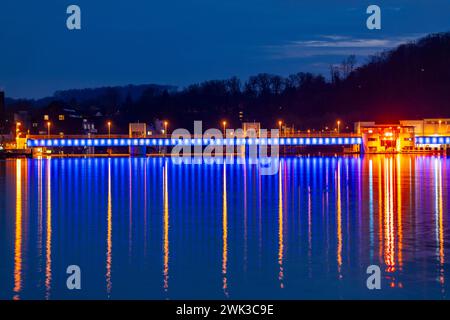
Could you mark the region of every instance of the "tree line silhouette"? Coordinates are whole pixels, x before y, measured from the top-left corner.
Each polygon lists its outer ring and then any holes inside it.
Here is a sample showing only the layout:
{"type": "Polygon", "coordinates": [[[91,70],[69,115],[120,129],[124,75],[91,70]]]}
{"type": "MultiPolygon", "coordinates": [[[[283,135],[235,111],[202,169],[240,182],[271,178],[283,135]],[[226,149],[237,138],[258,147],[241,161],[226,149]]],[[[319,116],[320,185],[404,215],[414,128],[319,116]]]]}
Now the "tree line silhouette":
{"type": "MultiPolygon", "coordinates": [[[[257,121],[267,128],[276,127],[278,120],[302,130],[313,128],[319,129],[335,125],[337,119],[348,124],[354,121],[371,120],[383,122],[395,122],[400,119],[417,119],[427,117],[450,117],[450,33],[440,33],[427,36],[414,42],[403,44],[394,49],[371,56],[365,63],[358,66],[355,56],[350,56],[339,65],[330,66],[330,75],[327,80],[324,76],[305,72],[294,73],[286,77],[264,73],[252,76],[246,82],[234,77],[224,80],[213,80],[191,85],[181,90],[169,90],[163,87],[150,86],[144,90],[140,96],[122,95],[114,88],[103,90],[101,95],[80,101],[72,91],[69,100],[64,101],[64,94],[60,93],[45,101],[46,106],[61,107],[69,105],[84,114],[88,114],[94,110],[113,120],[126,131],[128,123],[137,121],[150,123],[157,119],[164,119],[170,121],[170,128],[180,127],[191,128],[194,120],[202,120],[205,127],[219,127],[221,121],[226,119],[230,127],[241,127],[241,121],[257,121]]],[[[16,102],[11,107],[26,106],[27,102],[16,102]]]]}

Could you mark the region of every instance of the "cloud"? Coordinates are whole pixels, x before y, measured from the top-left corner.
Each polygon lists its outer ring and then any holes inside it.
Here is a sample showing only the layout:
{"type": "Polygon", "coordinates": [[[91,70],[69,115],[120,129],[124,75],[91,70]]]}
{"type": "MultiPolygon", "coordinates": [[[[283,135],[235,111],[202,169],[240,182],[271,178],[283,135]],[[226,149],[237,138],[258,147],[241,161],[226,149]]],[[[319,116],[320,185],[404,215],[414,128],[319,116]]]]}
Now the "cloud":
{"type": "Polygon", "coordinates": [[[348,36],[336,35],[322,35],[310,40],[301,40],[291,41],[285,44],[266,46],[265,48],[268,53],[270,59],[278,59],[301,58],[319,56],[353,55],[362,56],[368,56],[397,46],[415,40],[422,35],[413,34],[415,35],[394,36],[383,38],[357,38],[348,36]]]}

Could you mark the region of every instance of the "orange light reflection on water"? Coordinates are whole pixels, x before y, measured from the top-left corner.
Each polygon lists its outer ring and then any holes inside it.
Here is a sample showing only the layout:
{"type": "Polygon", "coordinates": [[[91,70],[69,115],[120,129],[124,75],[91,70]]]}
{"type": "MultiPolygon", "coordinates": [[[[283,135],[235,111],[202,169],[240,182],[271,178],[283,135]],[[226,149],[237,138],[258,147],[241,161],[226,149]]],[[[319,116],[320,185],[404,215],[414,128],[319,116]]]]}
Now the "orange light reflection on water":
{"type": "Polygon", "coordinates": [[[284,288],[284,269],[283,265],[284,249],[283,226],[283,196],[282,173],[282,162],[280,162],[279,169],[279,183],[278,188],[279,190],[278,199],[279,197],[278,208],[278,255],[279,273],[278,278],[280,282],[280,288],[284,288]]]}
{"type": "Polygon", "coordinates": [[[222,278],[223,276],[222,283],[222,288],[225,296],[229,297],[228,288],[227,270],[228,264],[228,219],[227,196],[227,188],[226,169],[226,165],[224,165],[223,174],[223,188],[222,199],[223,203],[222,218],[222,278]]]}
{"type": "Polygon", "coordinates": [[[22,163],[21,159],[16,159],[16,201],[15,224],[15,230],[14,253],[14,286],[13,290],[15,294],[14,299],[19,301],[20,297],[19,294],[22,288],[22,178],[21,167],[22,163]]]}

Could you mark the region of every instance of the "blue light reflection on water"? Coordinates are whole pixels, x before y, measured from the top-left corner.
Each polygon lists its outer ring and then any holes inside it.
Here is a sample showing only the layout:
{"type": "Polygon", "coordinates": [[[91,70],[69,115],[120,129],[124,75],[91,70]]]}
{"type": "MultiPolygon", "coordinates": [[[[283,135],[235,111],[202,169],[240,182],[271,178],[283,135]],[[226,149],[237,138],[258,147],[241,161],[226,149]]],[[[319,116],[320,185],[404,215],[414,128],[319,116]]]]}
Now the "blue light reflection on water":
{"type": "Polygon", "coordinates": [[[450,161],[446,158],[419,156],[367,156],[353,157],[281,158],[277,175],[263,176],[255,164],[174,164],[170,159],[158,158],[27,159],[0,161],[0,299],[136,298],[141,299],[224,298],[448,298],[449,213],[448,206],[450,161]],[[82,291],[69,291],[66,287],[66,267],[72,264],[80,265],[82,272],[82,291]],[[382,291],[369,291],[366,287],[366,267],[372,264],[380,265],[382,272],[382,291]]]}

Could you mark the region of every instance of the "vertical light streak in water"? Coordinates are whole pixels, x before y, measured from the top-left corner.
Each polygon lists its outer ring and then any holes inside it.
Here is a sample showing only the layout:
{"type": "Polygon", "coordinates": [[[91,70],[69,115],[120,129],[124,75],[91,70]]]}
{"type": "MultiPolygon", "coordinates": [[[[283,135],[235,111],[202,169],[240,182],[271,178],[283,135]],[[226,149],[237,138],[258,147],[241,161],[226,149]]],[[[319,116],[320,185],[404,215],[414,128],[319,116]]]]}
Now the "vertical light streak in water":
{"type": "Polygon", "coordinates": [[[226,166],[224,163],[223,170],[223,191],[222,198],[223,202],[222,223],[222,245],[223,243],[222,250],[222,275],[223,279],[222,284],[222,288],[226,297],[228,297],[228,288],[227,275],[228,253],[228,232],[227,201],[227,189],[226,170],[226,166]]]}
{"type": "Polygon", "coordinates": [[[43,246],[42,248],[43,243],[42,238],[43,240],[43,191],[42,162],[42,158],[37,159],[38,173],[38,180],[37,184],[38,190],[38,223],[37,230],[38,228],[37,243],[37,247],[39,260],[38,265],[38,273],[41,274],[42,268],[42,256],[43,246]]]}
{"type": "Polygon", "coordinates": [[[163,265],[164,263],[163,270],[163,287],[165,292],[167,292],[169,287],[169,282],[168,284],[169,276],[169,217],[168,194],[168,165],[167,160],[164,165],[163,174],[163,228],[164,232],[163,235],[163,248],[164,254],[163,265]]]}
{"type": "Polygon", "coordinates": [[[372,262],[374,251],[374,206],[373,185],[373,162],[371,158],[369,161],[369,215],[370,243],[370,258],[372,262]]]}
{"type": "Polygon", "coordinates": [[[279,234],[278,232],[279,242],[278,253],[279,275],[280,287],[284,289],[284,269],[283,264],[284,250],[283,227],[283,198],[282,175],[282,163],[280,160],[279,169],[279,183],[278,187],[279,191],[278,216],[279,234]]]}
{"type": "Polygon", "coordinates": [[[148,256],[147,255],[147,157],[144,162],[144,257],[148,256]]]}
{"type": "Polygon", "coordinates": [[[259,259],[261,263],[262,255],[262,188],[261,184],[262,184],[261,178],[261,174],[262,173],[258,172],[258,198],[259,212],[258,210],[259,218],[258,223],[259,237],[258,241],[259,247],[259,259]]]}
{"type": "Polygon", "coordinates": [[[51,197],[51,160],[49,157],[47,160],[47,203],[46,236],[46,268],[45,275],[46,299],[50,299],[50,295],[52,276],[52,261],[51,257],[52,249],[52,217],[51,204],[52,206],[51,197]]]}
{"type": "Polygon", "coordinates": [[[439,281],[442,286],[445,283],[444,270],[445,257],[444,250],[444,243],[443,208],[442,181],[442,164],[440,159],[436,158],[434,171],[435,171],[435,207],[436,235],[437,247],[437,256],[440,264],[439,269],[439,281]]]}
{"type": "Polygon", "coordinates": [[[133,198],[132,197],[132,191],[133,187],[132,182],[132,168],[133,164],[131,158],[129,160],[129,230],[128,234],[129,238],[129,258],[131,263],[132,249],[132,230],[133,218],[132,209],[133,211],[132,202],[133,198]]]}
{"type": "Polygon", "coordinates": [[[382,166],[381,162],[380,157],[377,157],[378,165],[378,233],[379,237],[378,241],[379,245],[379,258],[380,264],[383,260],[383,192],[382,181],[383,177],[382,172],[382,166]]]}
{"type": "Polygon", "coordinates": [[[108,297],[109,298],[111,293],[112,287],[112,281],[111,277],[112,271],[112,192],[111,169],[111,160],[109,157],[108,162],[108,188],[107,211],[107,241],[106,264],[106,286],[108,297]]]}
{"type": "Polygon", "coordinates": [[[16,159],[16,208],[15,230],[14,253],[14,286],[13,290],[15,294],[14,300],[19,300],[20,298],[19,294],[20,294],[22,287],[22,182],[21,163],[21,159],[16,159]]]}
{"type": "Polygon", "coordinates": [[[402,192],[401,169],[401,155],[397,155],[396,161],[397,163],[397,184],[396,182],[397,190],[397,223],[398,245],[398,262],[399,270],[402,271],[403,261],[403,234],[402,211],[402,192]]]}
{"type": "Polygon", "coordinates": [[[343,244],[342,235],[342,220],[341,197],[341,177],[340,172],[341,166],[341,162],[339,159],[337,164],[336,183],[336,192],[337,200],[336,198],[337,224],[337,260],[338,272],[339,278],[342,278],[341,272],[342,264],[342,248],[343,244]]]}
{"type": "Polygon", "coordinates": [[[311,187],[309,184],[308,189],[308,269],[309,277],[313,276],[312,275],[312,200],[311,191],[311,187]]]}
{"type": "MultiPolygon", "coordinates": [[[[247,212],[248,207],[247,206],[247,164],[244,164],[244,270],[246,273],[247,269],[247,261],[248,255],[247,257],[248,251],[248,234],[247,225],[248,221],[247,212]]],[[[226,165],[225,163],[224,166],[226,165]]]]}
{"type": "MultiPolygon", "coordinates": [[[[384,241],[385,239],[384,248],[384,261],[387,267],[387,272],[391,273],[395,271],[395,240],[394,236],[395,228],[394,230],[393,196],[393,177],[392,158],[388,158],[390,159],[385,159],[385,168],[384,172],[385,176],[385,207],[384,230],[385,228],[384,236],[385,234],[384,241]]],[[[391,286],[395,286],[394,282],[391,282],[391,286]]]]}

